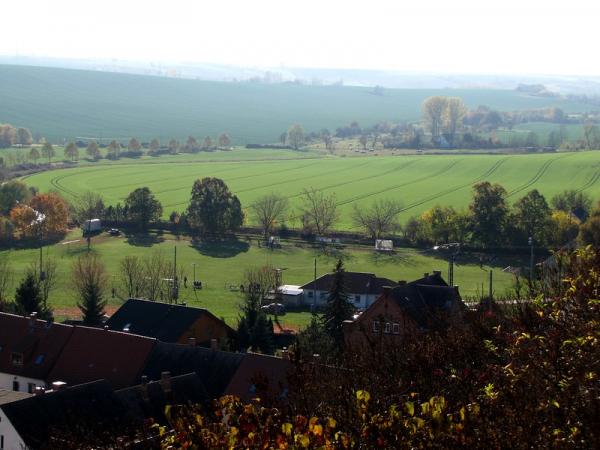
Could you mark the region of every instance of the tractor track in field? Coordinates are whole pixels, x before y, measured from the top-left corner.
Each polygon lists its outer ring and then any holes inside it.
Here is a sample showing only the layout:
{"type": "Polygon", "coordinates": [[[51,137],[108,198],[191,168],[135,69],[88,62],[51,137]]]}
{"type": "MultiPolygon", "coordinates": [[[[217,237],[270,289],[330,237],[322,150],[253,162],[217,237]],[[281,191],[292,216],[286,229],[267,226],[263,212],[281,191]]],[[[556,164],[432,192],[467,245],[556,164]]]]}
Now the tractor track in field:
{"type": "Polygon", "coordinates": [[[600,170],[597,170],[590,178],[586,183],[576,190],[577,194],[584,191],[592,187],[600,178],[600,170]]]}
{"type": "Polygon", "coordinates": [[[571,155],[564,155],[545,161],[532,178],[522,185],[508,192],[507,199],[521,192],[530,187],[542,178],[552,164],[559,159],[563,159],[571,155]]]}
{"type": "MultiPolygon", "coordinates": [[[[376,175],[372,175],[350,180],[325,186],[314,190],[321,191],[346,185],[351,184],[362,181],[380,177],[397,171],[402,170],[422,160],[413,160],[392,169],[387,170],[376,175]]],[[[303,192],[288,196],[285,198],[290,199],[298,197],[302,195],[303,192]]]]}
{"type": "MultiPolygon", "coordinates": [[[[215,174],[220,174],[229,172],[240,168],[235,166],[233,167],[228,167],[221,170],[215,171],[211,173],[211,176],[215,174]]],[[[156,194],[167,192],[171,192],[188,188],[190,186],[185,186],[181,187],[165,189],[160,191],[155,191],[155,195],[156,194]]],[[[153,180],[153,182],[157,182],[168,181],[173,179],[172,175],[171,177],[153,180]]],[[[127,187],[136,185],[138,183],[131,183],[115,186],[113,187],[127,187]]],[[[255,176],[259,176],[255,174],[256,175],[247,175],[239,177],[233,178],[234,179],[250,177],[255,176]]],[[[310,166],[317,163],[313,163],[302,167],[310,166]]],[[[110,186],[111,188],[114,186],[110,186]]],[[[147,172],[142,173],[148,173],[147,172]]]]}
{"type": "Polygon", "coordinates": [[[340,206],[377,195],[387,192],[391,191],[413,184],[423,181],[429,178],[438,176],[452,169],[455,165],[459,163],[462,159],[454,161],[449,164],[436,172],[432,174],[423,176],[414,180],[389,187],[375,191],[353,197],[337,203],[337,206],[340,206]]]}
{"type": "Polygon", "coordinates": [[[497,161],[485,172],[481,175],[467,183],[462,184],[439,192],[418,200],[401,209],[401,213],[423,204],[439,198],[470,186],[479,181],[482,181],[486,178],[491,175],[509,159],[511,158],[510,156],[504,158],[497,161]]]}
{"type": "MultiPolygon", "coordinates": [[[[251,175],[242,176],[233,178],[227,181],[231,181],[259,176],[263,176],[301,169],[318,164],[317,162],[303,166],[290,168],[288,169],[251,175]]],[[[268,187],[272,187],[291,182],[303,180],[308,177],[300,177],[302,178],[288,179],[283,181],[241,190],[236,191],[236,195],[239,193],[247,192],[268,187]]],[[[364,166],[372,163],[372,161],[367,161],[357,166],[353,166],[340,170],[336,169],[322,173],[316,176],[325,176],[334,173],[338,173],[364,166]]],[[[171,207],[183,205],[188,202],[180,202],[164,206],[166,207],[171,207]]],[[[158,191],[157,194],[168,191],[158,191]]],[[[174,190],[179,190],[184,188],[171,189],[174,190]]]]}

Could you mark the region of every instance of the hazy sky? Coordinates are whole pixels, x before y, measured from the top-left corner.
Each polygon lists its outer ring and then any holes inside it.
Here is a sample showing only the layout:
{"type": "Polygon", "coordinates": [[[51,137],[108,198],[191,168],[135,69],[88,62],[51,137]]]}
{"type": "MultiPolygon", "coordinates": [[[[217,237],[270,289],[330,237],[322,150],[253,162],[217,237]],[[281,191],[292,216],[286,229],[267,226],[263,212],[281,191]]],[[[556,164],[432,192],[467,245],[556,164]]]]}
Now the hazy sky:
{"type": "Polygon", "coordinates": [[[3,0],[0,33],[0,54],[69,57],[135,59],[148,61],[207,62],[249,66],[282,66],[385,69],[409,71],[479,73],[530,73],[600,75],[600,59],[597,54],[600,1],[596,0],[367,0],[354,1],[344,0],[144,0],[3,0]]]}

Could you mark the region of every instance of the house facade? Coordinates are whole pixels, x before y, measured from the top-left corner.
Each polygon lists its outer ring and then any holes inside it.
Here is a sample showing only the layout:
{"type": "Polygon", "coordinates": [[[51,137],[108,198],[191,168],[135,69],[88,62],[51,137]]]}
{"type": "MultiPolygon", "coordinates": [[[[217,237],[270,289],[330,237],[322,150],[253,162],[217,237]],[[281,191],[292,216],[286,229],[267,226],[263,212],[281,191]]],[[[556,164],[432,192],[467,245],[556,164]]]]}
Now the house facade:
{"type": "Polygon", "coordinates": [[[427,331],[434,326],[459,320],[465,307],[456,286],[448,286],[441,276],[441,272],[436,271],[431,274],[425,274],[423,278],[410,282],[401,282],[395,287],[384,287],[383,292],[371,306],[353,320],[344,323],[344,331],[346,342],[354,346],[383,339],[400,342],[405,335],[427,331]]]}
{"type": "MultiPolygon", "coordinates": [[[[364,310],[368,308],[372,305],[382,292],[384,286],[394,286],[398,283],[390,279],[378,277],[374,273],[352,272],[344,272],[344,280],[348,295],[348,300],[357,310],[364,310]]],[[[303,301],[304,305],[309,306],[322,307],[326,305],[328,295],[333,281],[334,273],[328,273],[314,280],[299,287],[303,290],[303,301]]]]}
{"type": "Polygon", "coordinates": [[[4,413],[1,406],[30,397],[31,394],[16,391],[0,389],[0,450],[11,450],[16,449],[21,450],[26,447],[23,440],[8,417],[4,413]]]}

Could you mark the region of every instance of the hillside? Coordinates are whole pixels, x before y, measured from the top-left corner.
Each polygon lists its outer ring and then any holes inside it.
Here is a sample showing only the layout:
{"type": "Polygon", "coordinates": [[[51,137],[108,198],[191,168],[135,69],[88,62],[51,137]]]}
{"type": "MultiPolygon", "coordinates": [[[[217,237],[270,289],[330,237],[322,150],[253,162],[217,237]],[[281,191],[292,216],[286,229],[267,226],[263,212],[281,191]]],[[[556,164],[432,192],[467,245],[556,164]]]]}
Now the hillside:
{"type": "Polygon", "coordinates": [[[509,90],[463,89],[384,89],[384,95],[372,95],[372,88],[332,86],[308,86],[289,84],[230,83],[40,67],[0,65],[0,121],[27,127],[55,142],[82,136],[123,139],[135,136],[143,140],[159,137],[164,140],[174,137],[183,140],[189,135],[200,137],[227,132],[235,143],[272,142],[295,121],[302,124],[307,131],[317,131],[323,128],[334,129],[355,120],[364,125],[371,125],[379,121],[419,120],[422,100],[431,95],[460,95],[470,108],[483,104],[502,110],[529,109],[554,105],[569,111],[585,111],[589,106],[557,99],[535,97],[509,90]]]}

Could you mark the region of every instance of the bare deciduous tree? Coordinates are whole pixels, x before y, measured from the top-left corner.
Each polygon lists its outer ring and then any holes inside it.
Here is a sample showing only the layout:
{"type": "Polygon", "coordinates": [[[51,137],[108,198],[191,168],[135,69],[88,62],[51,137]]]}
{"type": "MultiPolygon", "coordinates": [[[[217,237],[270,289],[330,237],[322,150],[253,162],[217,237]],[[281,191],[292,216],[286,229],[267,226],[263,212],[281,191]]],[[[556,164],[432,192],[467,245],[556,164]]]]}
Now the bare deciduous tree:
{"type": "Polygon", "coordinates": [[[145,276],[145,266],[143,261],[137,256],[126,256],[119,264],[120,269],[119,280],[122,287],[127,298],[138,298],[143,297],[144,291],[144,287],[146,283],[145,276]]]}
{"type": "Polygon", "coordinates": [[[311,188],[309,189],[304,189],[302,195],[303,204],[301,212],[302,221],[304,225],[310,225],[320,236],[329,231],[338,218],[337,205],[335,194],[326,195],[321,191],[311,188]]]}
{"type": "Polygon", "coordinates": [[[435,143],[439,137],[442,124],[442,119],[447,102],[445,97],[439,96],[434,96],[426,99],[423,104],[423,118],[432,136],[432,139],[435,143]]]}
{"type": "Polygon", "coordinates": [[[355,204],[352,216],[353,221],[356,226],[361,228],[373,238],[378,239],[382,237],[386,234],[398,230],[400,227],[398,220],[398,216],[402,209],[400,202],[391,200],[377,200],[372,204],[370,208],[365,208],[355,204]]]}
{"type": "Polygon", "coordinates": [[[44,309],[50,311],[48,304],[49,296],[56,286],[57,282],[57,270],[58,264],[55,258],[51,257],[46,257],[42,262],[42,267],[39,267],[39,262],[31,262],[27,271],[34,276],[39,286],[41,299],[44,309]]]}
{"type": "Polygon", "coordinates": [[[276,193],[271,193],[258,198],[250,207],[261,226],[266,239],[279,220],[280,222],[284,217],[288,207],[288,199],[276,193]]]}
{"type": "Polygon", "coordinates": [[[166,272],[166,260],[164,254],[160,251],[155,251],[149,257],[144,260],[145,284],[145,289],[144,291],[145,297],[152,301],[161,300],[163,280],[166,272]]]}
{"type": "Polygon", "coordinates": [[[246,313],[251,310],[257,311],[260,307],[264,299],[270,291],[276,288],[276,272],[274,267],[267,265],[260,267],[251,267],[245,270],[241,286],[245,299],[241,309],[246,313]]]}

